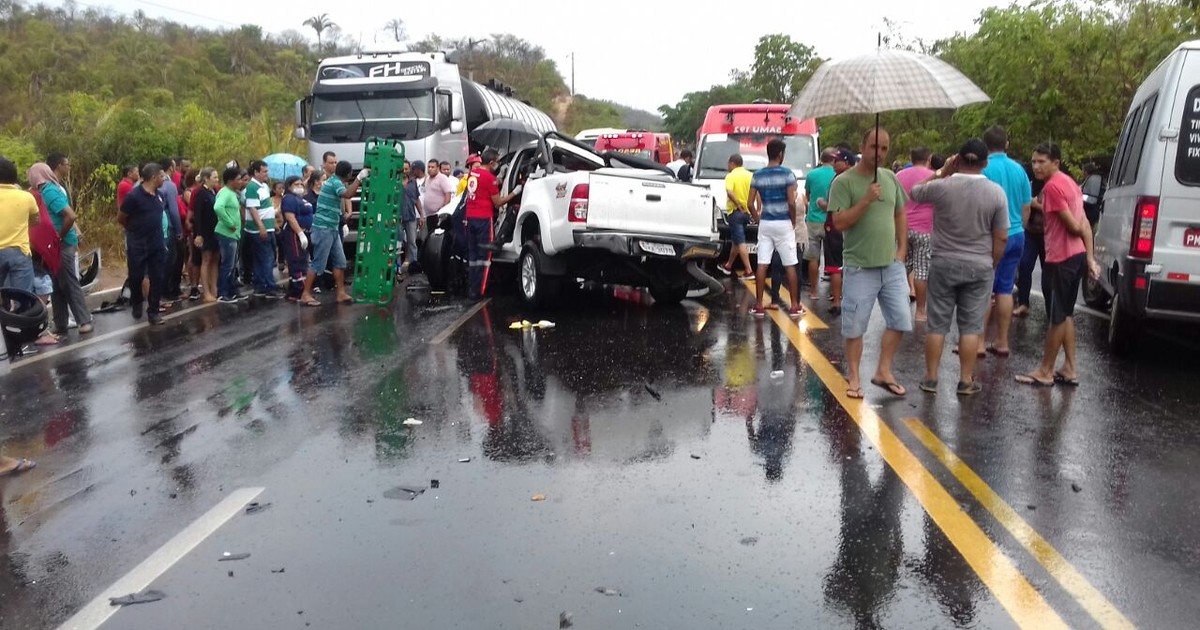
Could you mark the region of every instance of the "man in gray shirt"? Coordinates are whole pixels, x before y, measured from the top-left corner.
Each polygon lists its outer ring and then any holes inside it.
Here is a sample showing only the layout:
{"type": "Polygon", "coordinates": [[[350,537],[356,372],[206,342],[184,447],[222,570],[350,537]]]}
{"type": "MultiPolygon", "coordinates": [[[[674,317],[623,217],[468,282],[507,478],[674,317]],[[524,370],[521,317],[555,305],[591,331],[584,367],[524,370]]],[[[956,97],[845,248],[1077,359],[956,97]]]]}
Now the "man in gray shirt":
{"type": "Polygon", "coordinates": [[[914,187],[910,196],[915,202],[933,204],[932,258],[929,271],[928,320],[925,346],[926,376],[919,386],[924,391],[936,394],[939,370],[945,339],[956,311],[960,338],[960,375],[957,391],[958,395],[973,395],[982,390],[973,375],[983,331],[985,313],[989,308],[994,269],[1003,256],[1007,241],[1009,224],[1007,199],[1003,189],[983,176],[982,171],[987,165],[988,149],[981,140],[971,139],[928,181],[914,187]]]}

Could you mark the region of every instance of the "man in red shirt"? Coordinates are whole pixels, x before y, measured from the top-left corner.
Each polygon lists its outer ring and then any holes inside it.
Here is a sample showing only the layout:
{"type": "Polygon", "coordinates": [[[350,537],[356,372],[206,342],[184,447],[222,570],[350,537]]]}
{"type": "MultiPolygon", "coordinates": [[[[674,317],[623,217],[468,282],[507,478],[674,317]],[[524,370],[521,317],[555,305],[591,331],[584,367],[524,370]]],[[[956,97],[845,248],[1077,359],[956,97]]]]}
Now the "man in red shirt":
{"type": "Polygon", "coordinates": [[[116,193],[118,210],[124,200],[125,196],[132,190],[139,178],[138,167],[133,165],[126,165],[123,170],[123,178],[118,182],[116,193]]]}
{"type": "Polygon", "coordinates": [[[498,151],[488,148],[481,156],[482,163],[471,170],[466,187],[466,227],[469,271],[468,278],[468,296],[473,299],[483,296],[486,291],[486,286],[492,251],[484,248],[493,242],[493,223],[497,210],[521,194],[522,186],[518,184],[507,196],[502,196],[494,172],[498,167],[498,151]]]}
{"type": "Polygon", "coordinates": [[[1073,313],[1083,275],[1088,272],[1094,279],[1100,276],[1100,268],[1093,256],[1093,233],[1084,213],[1081,189],[1071,177],[1060,170],[1061,150],[1056,144],[1041,144],[1034,150],[1032,165],[1035,176],[1046,182],[1042,192],[1042,204],[1045,217],[1045,257],[1043,267],[1043,282],[1047,314],[1050,326],[1045,343],[1041,365],[1033,372],[1016,376],[1017,383],[1047,387],[1057,385],[1078,386],[1078,374],[1075,360],[1076,340],[1073,313]],[[1065,360],[1061,369],[1054,370],[1060,349],[1065,350],[1065,360]]]}

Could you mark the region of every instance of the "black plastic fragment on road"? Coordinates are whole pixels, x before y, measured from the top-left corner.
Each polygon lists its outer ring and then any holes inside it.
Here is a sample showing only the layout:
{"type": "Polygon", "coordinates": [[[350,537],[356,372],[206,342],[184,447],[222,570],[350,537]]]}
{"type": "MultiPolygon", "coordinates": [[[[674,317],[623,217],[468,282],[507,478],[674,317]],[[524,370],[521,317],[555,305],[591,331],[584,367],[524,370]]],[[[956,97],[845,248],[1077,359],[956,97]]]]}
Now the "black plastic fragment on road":
{"type": "Polygon", "coordinates": [[[559,630],[572,627],[573,623],[572,618],[574,616],[570,613],[564,611],[560,612],[559,621],[559,630]]]}
{"type": "Polygon", "coordinates": [[[111,606],[124,606],[156,602],[165,598],[166,594],[161,591],[155,590],[146,590],[139,593],[134,593],[119,597],[109,598],[111,606]]]}
{"type": "Polygon", "coordinates": [[[273,574],[281,574],[285,573],[285,568],[281,568],[277,570],[272,569],[271,572],[273,574]]]}
{"type": "Polygon", "coordinates": [[[247,559],[252,555],[249,553],[237,553],[223,556],[217,560],[220,562],[237,561],[247,559]]]}
{"type": "Polygon", "coordinates": [[[746,546],[751,546],[756,545],[759,539],[756,537],[744,537],[739,541],[741,545],[746,546]]]}
{"type": "Polygon", "coordinates": [[[594,589],[594,590],[599,593],[606,596],[612,597],[621,595],[620,591],[605,587],[601,586],[594,589]]]}
{"type": "Polygon", "coordinates": [[[662,395],[647,382],[643,384],[645,389],[656,401],[662,401],[662,395]]]}
{"type": "Polygon", "coordinates": [[[272,503],[266,503],[252,502],[247,505],[245,509],[245,514],[250,515],[257,514],[269,509],[272,505],[272,503]]]}
{"type": "Polygon", "coordinates": [[[695,454],[691,454],[690,457],[695,460],[700,460],[701,458],[701,456],[695,454]]]}
{"type": "Polygon", "coordinates": [[[399,486],[383,493],[384,498],[399,500],[412,501],[426,491],[426,487],[412,486],[399,486]]]}
{"type": "Polygon", "coordinates": [[[1082,492],[1082,487],[1075,483],[1071,483],[1071,488],[1075,493],[1079,493],[1082,492]]]}
{"type": "Polygon", "coordinates": [[[430,484],[431,489],[436,489],[440,488],[440,481],[436,479],[431,479],[430,484]]]}

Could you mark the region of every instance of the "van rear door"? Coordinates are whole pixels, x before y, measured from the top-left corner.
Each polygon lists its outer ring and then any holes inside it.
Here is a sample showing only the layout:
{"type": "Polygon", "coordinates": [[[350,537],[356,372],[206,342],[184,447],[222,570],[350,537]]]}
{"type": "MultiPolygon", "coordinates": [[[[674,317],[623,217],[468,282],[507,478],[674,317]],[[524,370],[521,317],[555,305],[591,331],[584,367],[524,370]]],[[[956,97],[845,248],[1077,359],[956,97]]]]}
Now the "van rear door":
{"type": "Polygon", "coordinates": [[[1161,186],[1153,256],[1153,263],[1162,265],[1163,272],[1156,279],[1171,282],[1187,282],[1200,284],[1200,50],[1184,51],[1178,81],[1171,83],[1162,91],[1161,98],[1170,100],[1161,108],[1164,115],[1156,128],[1152,128],[1147,141],[1148,148],[1153,140],[1164,144],[1161,186]],[[1160,130],[1172,130],[1163,135],[1172,135],[1177,128],[1177,140],[1160,139],[1160,130]]]}

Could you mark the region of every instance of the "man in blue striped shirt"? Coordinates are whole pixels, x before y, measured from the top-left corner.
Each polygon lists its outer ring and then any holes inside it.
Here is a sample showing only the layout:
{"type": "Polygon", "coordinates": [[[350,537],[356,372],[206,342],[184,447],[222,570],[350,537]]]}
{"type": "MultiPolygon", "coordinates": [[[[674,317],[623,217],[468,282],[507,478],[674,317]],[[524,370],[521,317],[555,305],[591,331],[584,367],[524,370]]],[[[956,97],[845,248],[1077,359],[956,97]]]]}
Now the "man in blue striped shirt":
{"type": "Polygon", "coordinates": [[[778,253],[786,271],[791,308],[789,313],[792,318],[800,318],[805,312],[800,303],[797,282],[798,255],[794,229],[797,218],[797,178],[792,170],[782,166],[786,145],[781,139],[773,139],[767,145],[768,166],[755,172],[752,179],[750,201],[751,211],[759,223],[757,254],[758,260],[756,275],[756,302],[753,313],[756,318],[765,318],[763,297],[766,274],[774,254],[778,253]]]}

